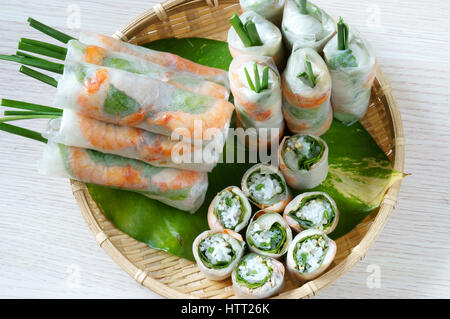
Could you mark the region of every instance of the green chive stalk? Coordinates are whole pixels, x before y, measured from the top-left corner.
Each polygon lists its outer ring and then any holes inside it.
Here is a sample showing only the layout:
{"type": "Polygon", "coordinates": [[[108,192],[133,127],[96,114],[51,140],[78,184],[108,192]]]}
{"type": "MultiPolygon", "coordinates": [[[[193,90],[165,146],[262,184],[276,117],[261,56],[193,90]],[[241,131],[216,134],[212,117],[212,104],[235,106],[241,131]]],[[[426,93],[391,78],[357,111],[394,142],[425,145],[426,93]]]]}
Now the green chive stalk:
{"type": "Polygon", "coordinates": [[[0,121],[0,130],[13,134],[28,138],[45,143],[47,143],[47,139],[43,137],[40,133],[27,129],[12,125],[5,123],[1,123],[0,121]]]}
{"type": "Polygon", "coordinates": [[[311,88],[314,88],[316,85],[316,78],[313,72],[311,63],[307,55],[305,58],[305,63],[306,71],[303,72],[297,75],[298,78],[303,79],[304,79],[311,88]]]}
{"type": "Polygon", "coordinates": [[[348,49],[348,44],[349,28],[342,18],[343,17],[339,17],[337,24],[337,49],[340,50],[344,50],[348,49]]]}
{"type": "Polygon", "coordinates": [[[55,39],[63,43],[67,43],[74,38],[66,34],[52,28],[40,22],[29,17],[27,21],[28,21],[30,26],[45,34],[46,34],[55,39]]]}
{"type": "Polygon", "coordinates": [[[51,119],[61,117],[58,115],[52,115],[44,114],[41,114],[37,115],[27,115],[13,116],[9,116],[2,118],[0,118],[0,123],[4,123],[5,122],[21,120],[34,119],[51,119]]]}
{"type": "Polygon", "coordinates": [[[67,53],[67,48],[56,45],[49,43],[41,41],[26,38],[22,38],[21,37],[20,42],[35,46],[37,46],[45,48],[55,52],[62,53],[60,54],[66,55],[67,53]]]}
{"type": "Polygon", "coordinates": [[[306,15],[308,14],[307,5],[307,0],[299,0],[298,2],[300,9],[300,13],[306,15]]]}
{"type": "Polygon", "coordinates": [[[264,90],[268,88],[269,72],[269,67],[267,66],[263,69],[262,78],[260,77],[256,63],[253,64],[253,67],[255,82],[254,84],[246,68],[244,68],[245,73],[249,86],[250,89],[257,93],[259,93],[264,90]]]}
{"type": "Polygon", "coordinates": [[[256,26],[254,22],[250,20],[246,21],[245,25],[243,24],[238,15],[235,12],[230,21],[229,19],[230,23],[235,30],[242,42],[245,47],[259,46],[263,45],[262,41],[257,31],[256,26]]]}
{"type": "Polygon", "coordinates": [[[1,99],[0,105],[2,106],[25,110],[42,113],[51,113],[62,114],[62,110],[61,109],[37,104],[26,102],[16,100],[6,99],[1,99]]]}
{"type": "Polygon", "coordinates": [[[60,52],[51,50],[49,48],[21,41],[21,42],[18,43],[18,49],[21,50],[38,54],[50,57],[61,60],[65,60],[66,55],[60,52]]]}
{"type": "Polygon", "coordinates": [[[35,67],[49,71],[57,73],[62,74],[64,69],[64,65],[62,64],[56,63],[39,58],[35,57],[30,57],[30,55],[26,56],[21,56],[20,50],[18,55],[0,55],[0,60],[10,61],[26,65],[35,67]]]}
{"type": "Polygon", "coordinates": [[[50,113],[42,112],[24,111],[19,111],[5,110],[4,112],[4,116],[24,116],[43,115],[54,115],[55,117],[59,117],[63,114],[61,113],[50,113]]]}
{"type": "Polygon", "coordinates": [[[47,75],[37,71],[29,68],[25,66],[21,66],[19,70],[19,72],[36,79],[44,83],[57,87],[58,83],[57,80],[47,75]]]}

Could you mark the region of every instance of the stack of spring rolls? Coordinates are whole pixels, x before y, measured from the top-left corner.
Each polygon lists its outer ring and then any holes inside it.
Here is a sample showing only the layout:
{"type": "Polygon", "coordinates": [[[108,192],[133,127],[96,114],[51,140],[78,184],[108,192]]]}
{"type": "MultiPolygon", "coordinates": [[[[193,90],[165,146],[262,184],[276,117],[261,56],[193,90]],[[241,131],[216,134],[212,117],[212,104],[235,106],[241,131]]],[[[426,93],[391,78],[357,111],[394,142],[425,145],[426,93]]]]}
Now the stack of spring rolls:
{"type": "Polygon", "coordinates": [[[198,209],[203,202],[208,184],[206,172],[212,170],[219,158],[232,115],[233,105],[227,101],[229,93],[225,71],[200,65],[172,54],[139,47],[99,34],[82,33],[79,40],[71,40],[68,44],[63,76],[59,79],[54,105],[65,109],[62,118],[51,121],[45,135],[50,141],[45,150],[41,168],[43,172],[66,176],[86,182],[136,191],[174,207],[192,212],[198,209]]]}
{"type": "MultiPolygon", "coordinates": [[[[195,212],[203,203],[208,185],[207,173],[215,167],[222,152],[234,107],[228,100],[229,94],[227,75],[225,71],[197,64],[174,54],[152,50],[123,42],[100,34],[82,33],[79,40],[70,39],[63,56],[64,62],[62,76],[57,82],[57,90],[54,102],[55,110],[63,109],[59,117],[51,120],[43,136],[48,139],[40,165],[40,171],[46,174],[68,177],[85,182],[134,191],[184,211],[195,212]]],[[[31,56],[23,60],[32,66],[43,59],[31,56]]],[[[48,65],[55,65],[51,62],[43,61],[48,65]]]]}

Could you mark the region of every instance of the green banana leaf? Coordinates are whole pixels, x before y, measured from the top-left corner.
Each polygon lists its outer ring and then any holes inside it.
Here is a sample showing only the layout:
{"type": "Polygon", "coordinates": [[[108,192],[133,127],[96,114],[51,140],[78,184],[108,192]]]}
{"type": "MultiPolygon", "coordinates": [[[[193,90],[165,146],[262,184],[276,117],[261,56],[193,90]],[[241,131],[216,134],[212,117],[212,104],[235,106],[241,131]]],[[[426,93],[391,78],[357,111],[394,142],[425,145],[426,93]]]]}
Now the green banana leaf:
{"type": "MultiPolygon", "coordinates": [[[[209,186],[204,205],[195,214],[191,215],[136,193],[89,184],[88,188],[93,198],[107,218],[111,220],[117,228],[139,241],[143,242],[154,248],[163,250],[180,257],[193,260],[192,243],[197,235],[208,228],[206,215],[209,204],[217,192],[230,185],[240,186],[242,175],[255,163],[220,163],[209,175],[209,186]]],[[[329,146],[329,174],[326,180],[315,189],[326,192],[334,198],[340,211],[340,218],[338,226],[331,236],[335,239],[345,234],[353,228],[374,209],[378,207],[384,193],[394,182],[403,177],[402,173],[393,171],[389,160],[360,123],[347,127],[335,120],[329,131],[322,136],[329,146]]],[[[144,46],[157,50],[171,52],[198,63],[227,70],[232,59],[226,42],[195,38],[186,39],[165,39],[152,42],[144,46]]],[[[235,140],[234,147],[240,147],[235,140]]]]}

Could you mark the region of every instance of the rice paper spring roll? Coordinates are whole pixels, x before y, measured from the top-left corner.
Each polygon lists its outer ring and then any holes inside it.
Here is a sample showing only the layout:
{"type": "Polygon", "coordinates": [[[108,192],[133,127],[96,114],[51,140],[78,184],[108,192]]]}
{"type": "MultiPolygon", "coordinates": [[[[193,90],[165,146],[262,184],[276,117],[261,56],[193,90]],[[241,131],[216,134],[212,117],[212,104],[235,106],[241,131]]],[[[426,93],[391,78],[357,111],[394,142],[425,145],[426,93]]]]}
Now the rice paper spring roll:
{"type": "Polygon", "coordinates": [[[62,117],[50,120],[46,131],[42,136],[57,143],[94,150],[140,160],[155,166],[168,167],[198,171],[211,171],[218,162],[220,153],[208,146],[196,145],[187,142],[172,140],[169,136],[157,134],[137,128],[112,124],[84,116],[66,108],[63,113],[62,117]]]}
{"type": "Polygon", "coordinates": [[[209,230],[203,232],[197,236],[193,243],[193,254],[196,262],[201,272],[210,280],[223,280],[231,276],[231,273],[236,265],[244,254],[245,248],[245,243],[241,235],[231,230],[226,230],[220,231],[215,231],[209,230]]]}
{"type": "Polygon", "coordinates": [[[324,46],[331,38],[335,33],[335,22],[326,12],[317,6],[305,0],[287,0],[284,9],[281,29],[283,34],[283,38],[286,44],[289,49],[298,48],[304,48],[308,47],[313,49],[318,52],[321,52],[324,46]]]}
{"type": "Polygon", "coordinates": [[[331,78],[326,64],[317,52],[310,48],[294,50],[288,60],[286,68],[282,75],[283,105],[283,113],[288,126],[291,131],[295,133],[311,134],[319,136],[325,133],[329,128],[332,122],[333,114],[330,99],[332,87],[331,78]]]}
{"type": "Polygon", "coordinates": [[[286,0],[240,0],[240,4],[243,11],[253,11],[257,13],[265,18],[274,24],[279,26],[281,23],[285,1],[286,0]]]}
{"type": "Polygon", "coordinates": [[[333,108],[335,117],[346,125],[350,125],[362,118],[367,111],[371,94],[371,88],[376,75],[376,70],[377,64],[375,54],[372,48],[356,29],[350,28],[340,19],[338,23],[338,34],[332,38],[324,48],[324,52],[325,60],[329,68],[333,84],[331,97],[331,101],[333,108]]]}
{"type": "Polygon", "coordinates": [[[334,200],[327,194],[323,192],[306,192],[295,197],[285,208],[283,216],[289,226],[297,232],[300,232],[307,229],[320,229],[326,234],[330,234],[337,226],[339,218],[339,211],[334,200]]]}
{"type": "Polygon", "coordinates": [[[316,229],[309,229],[297,234],[289,247],[286,259],[286,264],[288,272],[291,278],[298,283],[302,283],[314,279],[323,273],[331,264],[335,257],[337,249],[336,243],[320,230],[316,229]]]}
{"type": "Polygon", "coordinates": [[[322,183],[326,178],[328,173],[328,147],[325,141],[319,137],[311,135],[306,135],[298,134],[290,137],[286,136],[282,141],[279,148],[278,159],[280,169],[288,185],[296,189],[310,189],[315,187],[322,183]]]}
{"type": "Polygon", "coordinates": [[[111,123],[141,128],[152,132],[169,136],[174,134],[192,142],[209,142],[219,134],[224,135],[228,129],[234,106],[227,101],[180,89],[170,84],[141,75],[131,73],[121,70],[84,63],[66,63],[62,77],[59,82],[54,104],[67,109],[71,109],[81,113],[86,116],[111,123]]]}
{"type": "Polygon", "coordinates": [[[258,211],[251,219],[246,232],[246,239],[250,250],[261,255],[277,259],[283,256],[287,251],[292,239],[292,233],[289,226],[280,214],[271,212],[258,211]]]}
{"type": "Polygon", "coordinates": [[[79,39],[82,43],[89,45],[93,45],[104,48],[110,52],[118,52],[136,56],[156,64],[160,65],[177,72],[181,72],[187,76],[193,77],[202,80],[211,81],[226,86],[228,85],[227,73],[223,70],[202,65],[183,58],[177,55],[171,53],[154,50],[118,40],[112,37],[96,33],[82,32],[79,39]]]}
{"type": "Polygon", "coordinates": [[[204,200],[208,184],[207,173],[157,167],[135,160],[91,150],[54,143],[49,141],[44,148],[43,156],[39,166],[41,172],[47,175],[70,178],[84,182],[110,187],[133,191],[162,202],[170,206],[193,213],[201,206],[204,200]]]}
{"type": "Polygon", "coordinates": [[[251,216],[252,210],[251,206],[247,198],[239,188],[234,186],[230,186],[219,192],[212,201],[209,207],[207,217],[209,226],[211,230],[220,231],[228,229],[238,232],[245,228],[247,225],[251,216]]]}
{"type": "Polygon", "coordinates": [[[246,171],[242,179],[241,188],[246,197],[253,203],[262,210],[268,212],[275,212],[277,213],[283,211],[286,206],[292,198],[289,189],[283,176],[276,166],[264,164],[256,164],[246,171]]]}
{"type": "Polygon", "coordinates": [[[251,299],[266,298],[274,295],[280,292],[284,285],[285,266],[277,260],[272,258],[253,253],[250,253],[243,257],[232,273],[232,282],[234,291],[237,297],[251,299]]]}
{"type": "Polygon", "coordinates": [[[284,63],[284,50],[282,42],[282,36],[280,30],[272,23],[253,11],[247,11],[238,17],[234,16],[230,21],[232,25],[228,32],[228,37],[227,39],[230,52],[233,58],[243,54],[247,55],[272,57],[278,68],[280,68],[284,63]]]}
{"type": "MultiPolygon", "coordinates": [[[[234,98],[234,102],[239,125],[246,129],[255,127],[257,135],[263,129],[269,129],[266,134],[267,145],[273,140],[278,140],[281,135],[284,128],[284,121],[281,109],[281,87],[279,74],[271,58],[262,56],[240,55],[231,62],[229,71],[230,85],[234,98]],[[275,134],[272,138],[270,129],[279,129],[279,134],[275,134]]],[[[258,138],[262,139],[264,138],[258,135],[258,138]]]]}
{"type": "Polygon", "coordinates": [[[190,76],[182,72],[175,71],[163,65],[156,63],[135,55],[108,50],[94,45],[86,45],[79,41],[75,40],[70,40],[67,45],[67,50],[66,61],[74,62],[78,63],[83,62],[119,69],[133,73],[142,74],[161,81],[167,82],[179,88],[187,90],[192,92],[211,96],[217,98],[228,100],[230,90],[226,87],[217,83],[190,76]]]}

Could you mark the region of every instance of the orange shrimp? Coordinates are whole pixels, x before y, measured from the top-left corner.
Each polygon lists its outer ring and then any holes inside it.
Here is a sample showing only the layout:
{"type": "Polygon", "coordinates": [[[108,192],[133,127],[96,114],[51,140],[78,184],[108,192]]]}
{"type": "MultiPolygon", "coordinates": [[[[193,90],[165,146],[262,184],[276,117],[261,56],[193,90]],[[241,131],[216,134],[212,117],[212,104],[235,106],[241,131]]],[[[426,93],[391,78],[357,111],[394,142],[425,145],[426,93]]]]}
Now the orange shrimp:
{"type": "Polygon", "coordinates": [[[290,104],[298,106],[298,107],[312,109],[320,107],[331,95],[331,86],[325,90],[311,96],[304,96],[296,94],[290,89],[283,75],[282,80],[282,87],[283,95],[290,104]]]}
{"type": "Polygon", "coordinates": [[[87,90],[90,94],[97,92],[99,90],[101,86],[108,77],[108,71],[105,69],[98,69],[95,74],[93,78],[86,78],[85,82],[85,86],[87,90]]]}
{"type": "Polygon", "coordinates": [[[214,105],[205,112],[201,114],[192,114],[182,111],[172,111],[162,112],[154,118],[149,117],[146,122],[151,125],[155,124],[166,127],[170,131],[174,131],[178,128],[185,128],[189,131],[189,136],[183,136],[191,139],[194,135],[194,122],[197,120],[202,122],[202,138],[206,140],[212,138],[215,132],[210,132],[212,131],[207,129],[222,129],[229,120],[233,111],[234,107],[232,104],[227,101],[217,99],[214,105]]]}
{"type": "Polygon", "coordinates": [[[124,167],[118,166],[108,166],[96,163],[92,160],[86,150],[74,147],[69,147],[69,166],[75,178],[84,181],[106,186],[133,189],[146,189],[149,187],[149,183],[148,179],[141,175],[139,171],[129,165],[124,167]]]}
{"type": "Polygon", "coordinates": [[[103,60],[106,53],[106,50],[100,47],[94,46],[88,46],[85,51],[84,57],[84,61],[88,63],[99,65],[103,65],[103,60]]]}
{"type": "Polygon", "coordinates": [[[142,142],[142,130],[135,128],[124,126],[120,126],[107,123],[80,115],[78,115],[78,122],[82,135],[96,148],[104,150],[117,150],[135,147],[142,142]]]}
{"type": "Polygon", "coordinates": [[[161,191],[177,190],[182,189],[190,188],[198,184],[207,178],[204,173],[192,171],[184,170],[169,169],[165,169],[156,174],[152,177],[151,184],[157,187],[161,191]]]}

